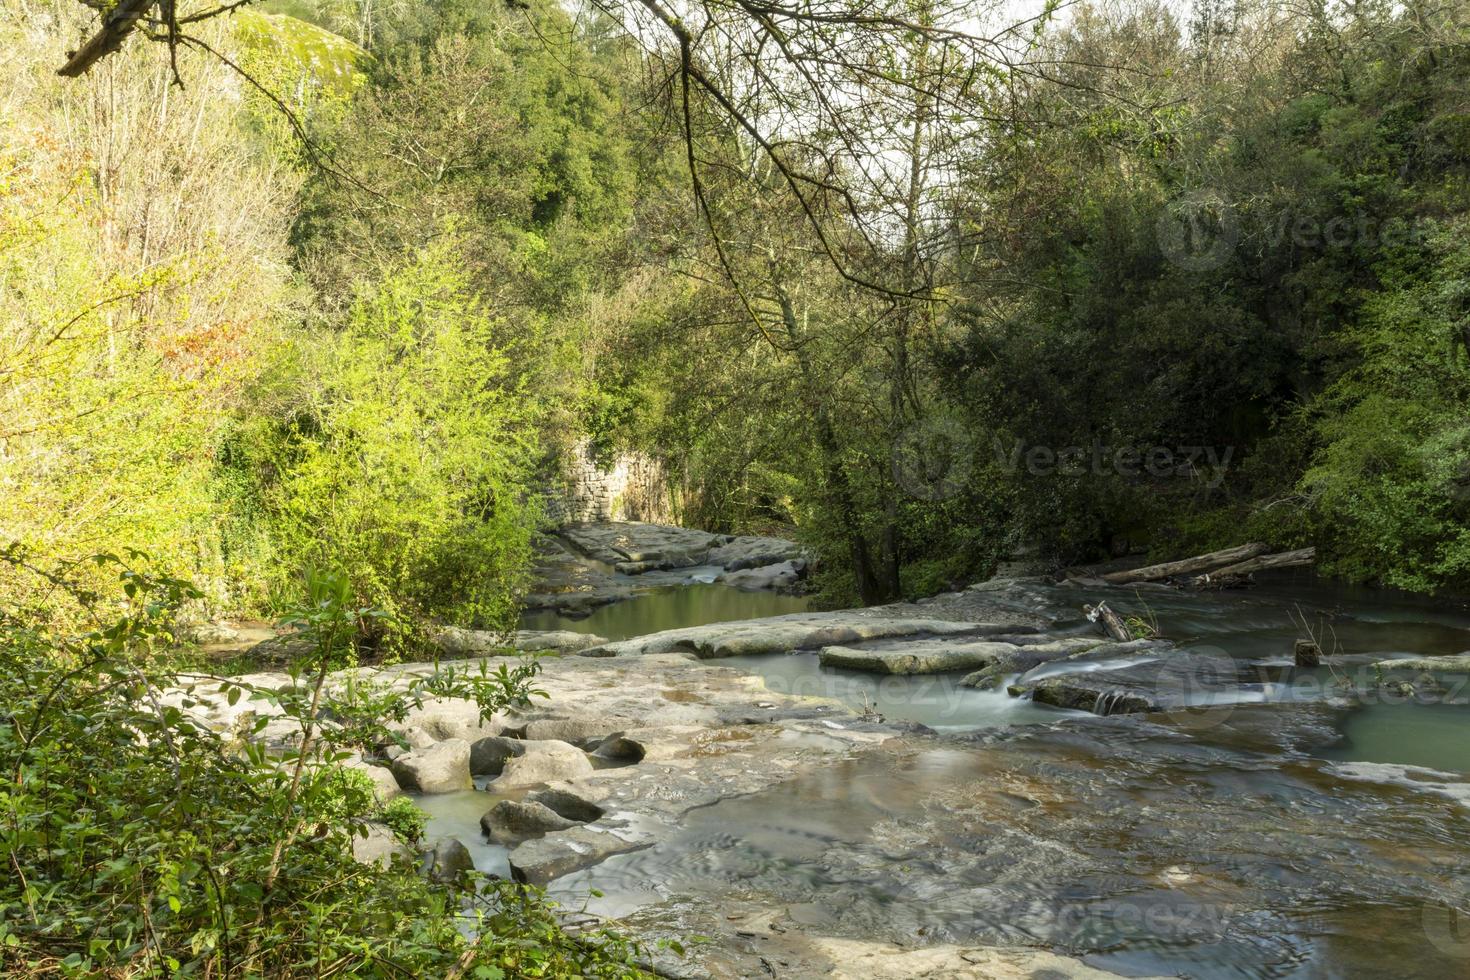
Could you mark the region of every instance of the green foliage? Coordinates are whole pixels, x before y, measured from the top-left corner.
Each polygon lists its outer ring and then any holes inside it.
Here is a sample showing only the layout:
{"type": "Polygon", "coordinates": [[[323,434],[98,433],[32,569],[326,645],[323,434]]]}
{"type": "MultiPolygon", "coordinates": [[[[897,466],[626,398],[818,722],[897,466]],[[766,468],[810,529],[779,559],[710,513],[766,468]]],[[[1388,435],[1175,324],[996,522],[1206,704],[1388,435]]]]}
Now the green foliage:
{"type": "MultiPolygon", "coordinates": [[[[406,863],[385,869],[356,863],[350,847],[372,805],[371,786],[362,774],[335,768],[341,746],[315,709],[332,652],[362,613],[328,575],[311,602],[305,630],[317,643],[305,696],[276,702],[302,729],[296,750],[281,760],[253,744],[228,741],[198,723],[155,654],[179,605],[198,596],[188,584],[105,555],[88,564],[116,571],[117,590],[101,594],[77,587],[77,565],[39,568],[15,548],[0,557],[16,571],[36,575],[96,616],[97,628],[77,635],[50,632],[41,610],[0,609],[0,768],[6,776],[0,795],[0,855],[11,872],[0,878],[0,969],[6,976],[99,975],[319,976],[325,971],[365,977],[413,975],[636,977],[636,948],[610,934],[568,937],[539,893],[510,883],[472,878],[465,887],[431,884],[406,863]]],[[[405,839],[422,833],[411,804],[395,803],[380,812],[405,839]]]]}
{"type": "Polygon", "coordinates": [[[452,245],[443,243],[387,272],[377,284],[361,289],[337,334],[321,334],[317,350],[305,352],[296,384],[310,387],[284,418],[256,422],[255,441],[240,453],[262,484],[258,504],[267,516],[277,570],[272,592],[284,596],[306,567],[341,567],[354,580],[359,604],[385,610],[389,616],[362,624],[364,636],[395,651],[413,643],[430,617],[501,628],[512,625],[538,513],[532,494],[534,415],[511,372],[498,324],[468,288],[452,245]]]}
{"type": "Polygon", "coordinates": [[[377,813],[377,819],[390,828],[398,839],[408,844],[417,844],[422,838],[426,828],[428,817],[412,800],[405,796],[399,796],[388,801],[377,813]]]}

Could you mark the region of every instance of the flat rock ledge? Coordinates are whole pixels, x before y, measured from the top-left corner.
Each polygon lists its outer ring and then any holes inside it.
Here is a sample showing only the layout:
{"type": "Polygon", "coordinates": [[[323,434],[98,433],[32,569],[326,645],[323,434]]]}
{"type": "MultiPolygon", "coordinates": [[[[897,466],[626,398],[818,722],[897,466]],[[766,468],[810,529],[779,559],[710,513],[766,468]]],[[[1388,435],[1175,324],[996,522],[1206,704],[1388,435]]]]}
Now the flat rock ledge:
{"type": "Polygon", "coordinates": [[[850,646],[877,640],[933,639],[943,637],[979,638],[1028,627],[934,619],[875,615],[870,609],[830,612],[800,613],[761,619],[729,622],[671,630],[632,639],[603,644],[581,651],[585,657],[628,657],[674,654],[690,655],[702,659],[798,651],[815,651],[830,647],[850,646]]]}

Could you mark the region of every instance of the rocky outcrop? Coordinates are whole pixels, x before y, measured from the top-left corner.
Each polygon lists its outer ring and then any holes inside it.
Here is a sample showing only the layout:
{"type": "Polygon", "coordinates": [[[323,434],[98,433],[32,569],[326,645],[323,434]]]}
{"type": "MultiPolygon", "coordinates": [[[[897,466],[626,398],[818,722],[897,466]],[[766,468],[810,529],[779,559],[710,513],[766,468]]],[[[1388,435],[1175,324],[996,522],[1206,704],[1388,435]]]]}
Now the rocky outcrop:
{"type": "Polygon", "coordinates": [[[519,844],[510,852],[509,863],[516,881],[540,887],[568,872],[600,862],[613,855],[639,849],[651,843],[651,839],[637,841],[582,827],[576,827],[519,844]]]}

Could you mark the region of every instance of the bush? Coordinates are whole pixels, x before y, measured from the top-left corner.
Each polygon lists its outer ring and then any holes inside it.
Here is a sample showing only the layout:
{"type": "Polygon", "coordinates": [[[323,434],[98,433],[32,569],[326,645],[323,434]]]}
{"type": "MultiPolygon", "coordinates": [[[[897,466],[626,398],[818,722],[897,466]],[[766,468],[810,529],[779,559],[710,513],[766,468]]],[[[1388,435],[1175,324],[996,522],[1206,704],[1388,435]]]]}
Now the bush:
{"type": "MultiPolygon", "coordinates": [[[[568,937],[540,893],[508,882],[472,878],[463,886],[430,883],[405,864],[386,869],[356,863],[350,848],[372,794],[362,780],[332,768],[343,753],[316,708],[333,648],[351,636],[364,612],[339,601],[350,592],[338,576],[315,576],[317,601],[302,619],[317,648],[312,678],[296,694],[279,696],[241,686],[230,697],[274,698],[300,728],[300,750],[278,760],[250,742],[232,743],[192,720],[189,698],[164,693],[179,682],[159,665],[158,649],[180,604],[198,597],[191,585],[128,566],[139,559],[103,556],[89,565],[115,570],[121,595],[69,592],[104,625],[80,636],[47,632],[46,620],[15,609],[0,610],[0,853],[8,871],[0,879],[0,974],[10,977],[50,975],[346,976],[639,976],[636,947],[611,934],[568,937]]],[[[57,590],[70,591],[76,566],[39,570],[12,548],[0,554],[8,570],[41,576],[57,590]]],[[[411,831],[409,807],[396,803],[391,819],[401,834],[411,831]]]]}
{"type": "Polygon", "coordinates": [[[238,439],[238,464],[252,469],[276,564],[271,586],[277,606],[297,589],[302,568],[342,567],[356,585],[356,603],[385,610],[390,616],[365,625],[387,651],[413,646],[430,618],[495,628],[512,628],[540,513],[534,491],[534,412],[498,342],[496,323],[469,292],[452,245],[443,245],[409,260],[357,296],[340,334],[320,337],[321,354],[303,354],[291,387],[307,394],[277,417],[238,439]]]}

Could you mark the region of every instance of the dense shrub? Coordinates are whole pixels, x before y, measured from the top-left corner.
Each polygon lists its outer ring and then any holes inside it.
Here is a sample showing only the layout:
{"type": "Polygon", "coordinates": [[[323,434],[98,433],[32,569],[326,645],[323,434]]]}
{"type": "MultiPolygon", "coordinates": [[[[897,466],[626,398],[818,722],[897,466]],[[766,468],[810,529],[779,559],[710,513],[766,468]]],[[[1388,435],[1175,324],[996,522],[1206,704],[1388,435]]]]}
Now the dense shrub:
{"type": "MultiPolygon", "coordinates": [[[[342,748],[314,711],[333,647],[349,640],[361,615],[339,576],[314,576],[313,599],[299,617],[314,646],[298,696],[277,696],[300,729],[299,750],[279,759],[201,727],[163,689],[177,681],[159,666],[157,645],[178,605],[196,596],[191,586],[102,557],[93,566],[118,571],[121,595],[70,592],[76,568],[43,572],[47,582],[97,616],[98,627],[79,636],[53,633],[31,614],[8,607],[0,613],[0,852],[0,972],[7,976],[77,975],[154,976],[637,976],[634,947],[609,934],[567,937],[538,893],[507,882],[469,878],[451,885],[431,884],[405,863],[385,869],[356,863],[350,849],[372,797],[364,785],[333,768],[342,748]]],[[[11,570],[26,571],[24,556],[12,548],[0,555],[11,570]]],[[[408,837],[414,823],[399,805],[391,820],[408,837]]],[[[481,691],[487,711],[507,703],[497,692],[481,691]]],[[[266,693],[241,687],[238,697],[264,698],[266,693]]]]}

